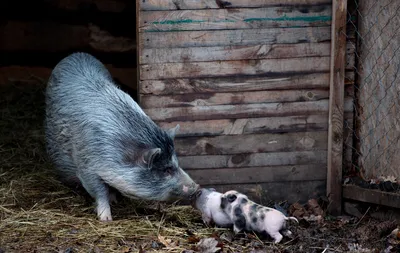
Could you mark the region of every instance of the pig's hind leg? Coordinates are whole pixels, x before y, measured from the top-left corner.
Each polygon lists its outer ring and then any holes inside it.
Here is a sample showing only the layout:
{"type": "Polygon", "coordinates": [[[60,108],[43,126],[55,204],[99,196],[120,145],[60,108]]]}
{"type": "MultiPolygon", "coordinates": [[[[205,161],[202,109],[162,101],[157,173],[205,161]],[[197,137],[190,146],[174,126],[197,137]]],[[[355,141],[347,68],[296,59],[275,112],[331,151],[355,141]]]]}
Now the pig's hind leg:
{"type": "Polygon", "coordinates": [[[79,173],[78,176],[83,186],[90,195],[95,199],[96,203],[96,210],[98,218],[102,221],[112,221],[111,211],[110,204],[109,187],[101,180],[101,178],[96,175],[89,174],[83,173],[79,173]]]}
{"type": "Polygon", "coordinates": [[[278,231],[268,230],[268,228],[265,232],[269,234],[273,239],[276,244],[280,242],[283,238],[282,234],[278,231]]]}

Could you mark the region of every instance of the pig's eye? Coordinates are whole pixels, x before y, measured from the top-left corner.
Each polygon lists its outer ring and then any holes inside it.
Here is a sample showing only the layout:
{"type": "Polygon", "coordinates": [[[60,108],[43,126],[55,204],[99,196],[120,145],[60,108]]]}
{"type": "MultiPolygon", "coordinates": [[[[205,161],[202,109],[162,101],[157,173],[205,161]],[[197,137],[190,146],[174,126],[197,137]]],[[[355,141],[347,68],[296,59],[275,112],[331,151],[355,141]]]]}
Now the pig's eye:
{"type": "Polygon", "coordinates": [[[174,172],[173,171],[172,167],[168,167],[164,169],[166,170],[164,171],[166,175],[170,175],[174,172]]]}
{"type": "Polygon", "coordinates": [[[227,198],[230,203],[234,202],[237,198],[237,196],[232,194],[231,194],[227,196],[227,198]]]}

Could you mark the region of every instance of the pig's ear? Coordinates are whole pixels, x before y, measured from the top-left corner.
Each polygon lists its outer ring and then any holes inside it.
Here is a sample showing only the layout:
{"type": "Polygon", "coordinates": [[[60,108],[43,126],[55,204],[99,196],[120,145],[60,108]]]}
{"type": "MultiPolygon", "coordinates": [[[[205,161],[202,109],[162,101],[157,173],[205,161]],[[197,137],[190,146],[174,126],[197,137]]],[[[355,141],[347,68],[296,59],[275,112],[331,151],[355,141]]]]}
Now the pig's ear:
{"type": "Polygon", "coordinates": [[[175,127],[167,130],[168,135],[173,139],[175,138],[176,134],[179,130],[180,129],[180,125],[178,123],[175,127]]]}
{"type": "Polygon", "coordinates": [[[151,169],[153,164],[153,161],[156,156],[161,153],[161,149],[159,148],[152,148],[154,149],[149,149],[144,152],[142,156],[142,159],[143,163],[147,165],[149,169],[151,169]]]}

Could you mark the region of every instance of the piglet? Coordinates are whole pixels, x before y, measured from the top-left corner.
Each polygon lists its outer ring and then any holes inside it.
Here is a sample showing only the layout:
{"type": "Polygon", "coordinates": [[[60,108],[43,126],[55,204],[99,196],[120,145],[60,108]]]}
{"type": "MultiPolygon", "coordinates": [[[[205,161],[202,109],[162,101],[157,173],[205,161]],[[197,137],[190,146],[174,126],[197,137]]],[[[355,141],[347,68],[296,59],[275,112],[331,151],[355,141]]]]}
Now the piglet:
{"type": "Polygon", "coordinates": [[[260,205],[252,201],[245,195],[236,191],[232,190],[224,193],[221,197],[221,208],[225,213],[229,215],[233,223],[234,232],[236,234],[243,230],[250,231],[254,231],[260,233],[266,232],[269,235],[274,239],[274,243],[279,243],[283,238],[282,234],[286,236],[290,236],[293,233],[287,229],[287,221],[292,220],[299,222],[295,217],[287,217],[281,212],[275,209],[260,205]]]}
{"type": "Polygon", "coordinates": [[[221,199],[222,193],[218,192],[213,188],[201,188],[196,192],[195,196],[192,200],[192,206],[200,211],[202,215],[203,222],[208,226],[214,224],[219,227],[232,227],[233,224],[228,214],[225,213],[221,208],[221,199]]]}

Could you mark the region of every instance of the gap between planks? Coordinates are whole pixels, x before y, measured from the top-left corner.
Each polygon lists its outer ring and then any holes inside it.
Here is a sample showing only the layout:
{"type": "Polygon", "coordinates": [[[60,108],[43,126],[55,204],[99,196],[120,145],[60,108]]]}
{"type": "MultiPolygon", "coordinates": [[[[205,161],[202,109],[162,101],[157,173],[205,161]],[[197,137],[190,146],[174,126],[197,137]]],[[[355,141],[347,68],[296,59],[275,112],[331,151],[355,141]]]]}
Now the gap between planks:
{"type": "Polygon", "coordinates": [[[271,182],[278,183],[276,182],[310,181],[320,181],[326,179],[326,164],[312,164],[310,165],[275,166],[265,167],[250,167],[234,168],[190,169],[186,171],[191,177],[195,179],[197,183],[201,185],[214,184],[225,184],[262,183],[271,182]]]}
{"type": "MultiPolygon", "coordinates": [[[[201,120],[191,121],[176,121],[172,122],[156,121],[159,126],[164,129],[169,129],[174,127],[179,124],[180,128],[176,136],[177,138],[184,137],[200,137],[226,135],[230,136],[237,135],[276,133],[307,132],[324,131],[328,131],[328,114],[323,114],[319,115],[300,115],[281,117],[242,118],[234,119],[201,120]]],[[[348,112],[344,114],[346,120],[351,120],[353,117],[353,112],[348,112]]]]}
{"type": "MultiPolygon", "coordinates": [[[[296,58],[274,59],[252,60],[228,61],[196,62],[174,63],[169,63],[146,65],[141,65],[140,68],[140,80],[155,80],[177,78],[187,78],[218,77],[238,75],[249,75],[278,74],[282,75],[286,72],[294,73],[299,72],[325,72],[330,70],[330,56],[326,56],[324,57],[310,57],[296,58]]],[[[347,70],[353,70],[355,56],[348,59],[346,67],[347,70]]]]}
{"type": "MultiPolygon", "coordinates": [[[[241,92],[250,91],[273,90],[296,89],[329,88],[329,72],[324,73],[285,73],[267,76],[237,76],[225,77],[203,78],[186,78],[155,80],[145,80],[140,82],[139,89],[139,94],[168,95],[179,94],[219,92],[241,92]]],[[[346,76],[347,81],[345,84],[349,85],[353,83],[354,77],[354,71],[347,71],[346,76]]]]}
{"type": "MultiPolygon", "coordinates": [[[[195,93],[172,95],[165,95],[161,96],[151,95],[139,95],[141,99],[141,105],[142,109],[153,108],[191,107],[198,106],[232,105],[243,104],[271,103],[284,102],[293,102],[314,101],[329,98],[329,89],[302,89],[300,90],[283,90],[240,92],[210,93],[195,93]]],[[[353,96],[354,90],[352,86],[347,86],[345,96],[353,96]]]]}
{"type": "Polygon", "coordinates": [[[279,152],[245,154],[223,155],[207,155],[179,156],[178,159],[181,167],[187,169],[220,168],[255,167],[275,166],[296,165],[319,164],[326,163],[327,157],[327,150],[316,150],[314,151],[279,152]]]}
{"type": "Polygon", "coordinates": [[[307,151],[320,150],[327,150],[327,140],[328,136],[327,131],[322,131],[320,132],[299,132],[280,134],[261,134],[243,135],[207,137],[176,138],[174,141],[176,152],[178,156],[207,155],[245,154],[254,153],[279,152],[307,151]]]}
{"type": "MultiPolygon", "coordinates": [[[[168,63],[191,62],[216,61],[247,60],[274,59],[293,58],[323,56],[330,56],[330,42],[322,42],[318,43],[279,44],[274,44],[270,45],[266,44],[253,45],[233,46],[200,47],[178,48],[157,48],[143,49],[139,55],[139,59],[140,65],[149,64],[168,63]]],[[[347,44],[347,55],[353,55],[355,51],[354,42],[350,41],[347,44]]]]}
{"type": "MultiPolygon", "coordinates": [[[[200,120],[220,119],[243,118],[270,117],[278,117],[299,115],[322,114],[328,114],[329,110],[329,100],[327,99],[317,101],[301,102],[273,103],[254,104],[232,105],[202,106],[190,107],[160,108],[156,108],[144,109],[146,114],[155,121],[177,121],[200,120]]],[[[345,102],[345,112],[353,112],[353,98],[347,98],[345,102]]]]}

